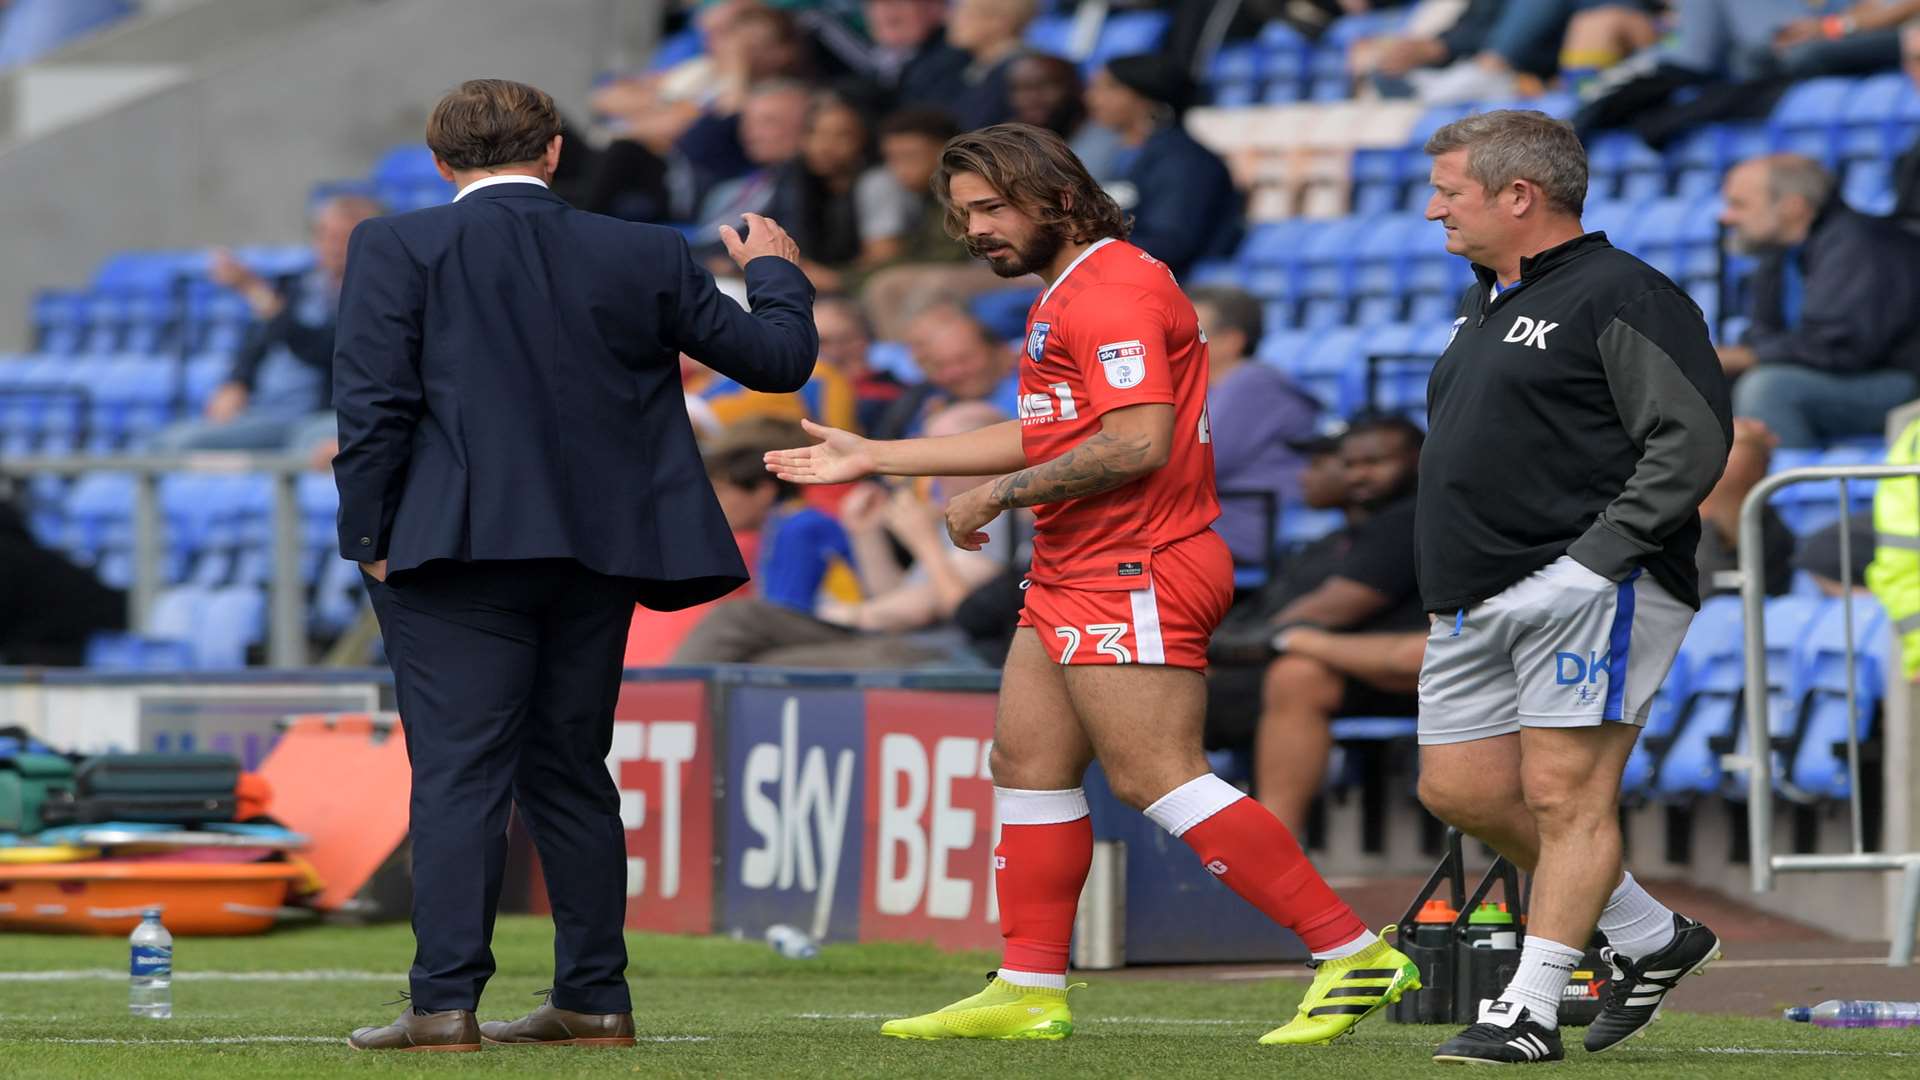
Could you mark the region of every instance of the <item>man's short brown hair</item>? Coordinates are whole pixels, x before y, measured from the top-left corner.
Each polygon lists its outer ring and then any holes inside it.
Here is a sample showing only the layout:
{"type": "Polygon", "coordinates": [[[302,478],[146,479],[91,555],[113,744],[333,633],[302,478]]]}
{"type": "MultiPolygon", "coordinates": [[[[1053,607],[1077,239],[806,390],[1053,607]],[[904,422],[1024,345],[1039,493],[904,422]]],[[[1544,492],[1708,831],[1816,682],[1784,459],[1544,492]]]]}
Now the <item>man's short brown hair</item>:
{"type": "Polygon", "coordinates": [[[561,133],[562,123],[551,95],[529,85],[504,79],[476,79],[465,82],[438,101],[427,123],[426,141],[433,154],[452,169],[461,171],[494,168],[538,160],[544,155],[551,140],[561,133]]]}

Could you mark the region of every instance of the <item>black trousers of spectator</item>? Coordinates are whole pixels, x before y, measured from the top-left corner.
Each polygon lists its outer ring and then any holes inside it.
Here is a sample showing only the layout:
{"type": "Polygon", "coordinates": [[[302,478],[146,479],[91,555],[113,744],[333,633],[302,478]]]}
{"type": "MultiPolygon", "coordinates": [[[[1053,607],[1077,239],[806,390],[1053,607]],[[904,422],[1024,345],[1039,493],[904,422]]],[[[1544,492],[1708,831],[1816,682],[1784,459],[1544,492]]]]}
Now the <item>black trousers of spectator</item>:
{"type": "Polygon", "coordinates": [[[495,967],[490,944],[506,856],[509,798],[525,817],[539,855],[556,928],[553,1004],[558,1008],[595,1014],[630,1012],[623,928],[626,898],[626,850],[617,789],[607,769],[624,646],[635,603],[634,583],[593,573],[571,560],[471,562],[437,561],[368,585],[395,675],[397,700],[412,766],[411,837],[416,953],[410,976],[413,1006],[428,1011],[474,1008],[495,967]]]}

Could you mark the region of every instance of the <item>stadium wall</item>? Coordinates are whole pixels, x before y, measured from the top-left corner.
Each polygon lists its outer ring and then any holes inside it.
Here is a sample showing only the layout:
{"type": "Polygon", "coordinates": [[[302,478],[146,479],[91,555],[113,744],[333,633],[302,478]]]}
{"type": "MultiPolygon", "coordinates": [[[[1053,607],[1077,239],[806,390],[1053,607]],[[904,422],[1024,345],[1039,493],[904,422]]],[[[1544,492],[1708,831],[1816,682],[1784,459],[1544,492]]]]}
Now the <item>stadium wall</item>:
{"type": "MultiPolygon", "coordinates": [[[[795,672],[736,668],[629,670],[617,708],[614,747],[607,764],[620,789],[628,857],[629,926],[663,932],[760,934],[772,923],[790,923],[831,940],[926,940],[948,948],[993,948],[999,943],[991,864],[997,833],[986,761],[998,679],[991,673],[795,672]]],[[[392,703],[386,671],[243,673],[216,677],[0,671],[0,727],[18,723],[63,748],[86,751],[211,749],[231,751],[253,766],[270,751],[280,718],[294,713],[369,712],[392,703]]],[[[1303,956],[1296,938],[1275,928],[1204,873],[1185,848],[1112,798],[1095,768],[1088,781],[1096,839],[1125,853],[1108,891],[1128,962],[1283,961],[1303,956]]],[[[1885,940],[1891,904],[1856,875],[1785,875],[1774,893],[1750,896],[1743,863],[1730,858],[1740,825],[1724,806],[1706,803],[1695,816],[1691,860],[1664,862],[1665,808],[1651,805],[1629,813],[1630,858],[1643,878],[1684,878],[1774,913],[1814,923],[1846,938],[1885,940]]],[[[1389,800],[1391,848],[1383,856],[1358,856],[1356,812],[1331,810],[1328,847],[1314,858],[1331,879],[1424,873],[1432,861],[1419,852],[1410,779],[1404,797],[1389,800]]],[[[1820,850],[1844,850],[1844,814],[1820,835],[1820,850]]],[[[509,887],[540,911],[545,906],[536,878],[509,887]]]]}
{"type": "MultiPolygon", "coordinates": [[[[594,74],[617,57],[635,55],[635,40],[657,21],[658,4],[597,0],[388,0],[346,6],[282,34],[199,59],[188,78],[79,122],[0,149],[0,184],[13,194],[0,208],[0,227],[14,256],[0,267],[0,349],[25,347],[30,297],[38,287],[81,284],[105,256],[123,249],[303,241],[307,195],[316,182],[360,175],[394,144],[420,139],[428,109],[439,94],[464,78],[487,75],[517,78],[549,89],[576,117],[594,74]]],[[[125,63],[142,51],[105,40],[95,48],[109,51],[104,60],[125,63]]],[[[154,47],[164,58],[179,51],[154,47]]],[[[190,8],[176,17],[199,18],[190,8]]]]}

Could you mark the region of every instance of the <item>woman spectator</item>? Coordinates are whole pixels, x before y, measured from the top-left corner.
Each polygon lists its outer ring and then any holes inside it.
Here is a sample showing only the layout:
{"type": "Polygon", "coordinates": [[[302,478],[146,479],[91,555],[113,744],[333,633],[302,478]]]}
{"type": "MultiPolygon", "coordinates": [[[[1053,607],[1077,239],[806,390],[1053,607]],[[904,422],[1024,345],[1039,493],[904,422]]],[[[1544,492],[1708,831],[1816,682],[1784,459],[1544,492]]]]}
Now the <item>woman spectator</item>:
{"type": "Polygon", "coordinates": [[[865,117],[844,99],[824,94],[816,98],[809,115],[799,157],[782,171],[771,201],[770,214],[787,227],[802,251],[802,267],[819,290],[841,290],[850,274],[893,260],[901,254],[914,211],[914,200],[885,169],[874,166],[871,133],[865,117]]]}

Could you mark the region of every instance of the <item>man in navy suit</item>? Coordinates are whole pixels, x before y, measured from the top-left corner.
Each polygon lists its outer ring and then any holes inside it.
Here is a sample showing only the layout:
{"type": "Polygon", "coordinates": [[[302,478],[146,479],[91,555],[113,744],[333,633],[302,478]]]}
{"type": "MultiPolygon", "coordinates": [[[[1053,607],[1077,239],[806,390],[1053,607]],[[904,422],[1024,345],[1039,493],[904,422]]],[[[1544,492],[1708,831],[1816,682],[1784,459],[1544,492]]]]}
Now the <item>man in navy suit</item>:
{"type": "Polygon", "coordinates": [[[773,221],[750,214],[745,239],[729,227],[722,238],[745,275],[751,315],[720,293],[676,231],[577,212],[547,190],[561,151],[560,118],[549,95],[523,84],[490,79],[466,82],[436,105],[426,132],[441,174],[460,189],[452,204],[364,222],[353,232],[341,300],[334,371],[341,553],[364,568],[387,646],[413,768],[411,823],[416,953],[410,976],[412,1006],[391,1025],[353,1032],[354,1048],[476,1050],[487,1042],[633,1044],[623,936],[627,862],[618,793],[607,768],[625,636],[635,602],[667,611],[719,598],[748,577],[707,478],[685,407],[676,356],[683,351],[756,391],[797,392],[810,378],[818,343],[796,246],[773,221]],[[554,987],[547,1003],[526,1018],[478,1026],[473,1011],[494,965],[489,946],[502,874],[510,798],[524,816],[538,850],[556,926],[554,987]]]}

